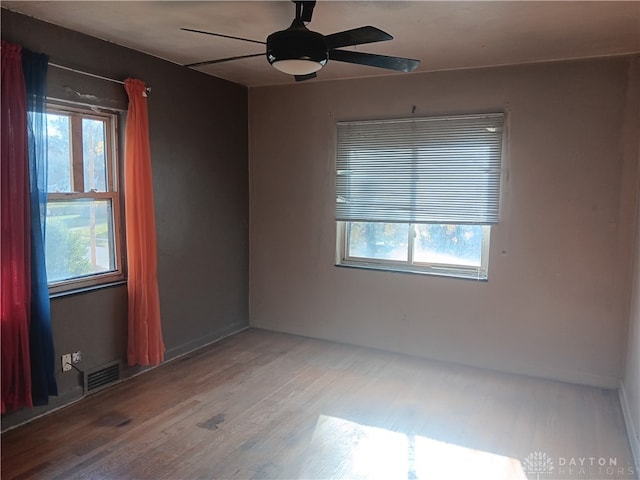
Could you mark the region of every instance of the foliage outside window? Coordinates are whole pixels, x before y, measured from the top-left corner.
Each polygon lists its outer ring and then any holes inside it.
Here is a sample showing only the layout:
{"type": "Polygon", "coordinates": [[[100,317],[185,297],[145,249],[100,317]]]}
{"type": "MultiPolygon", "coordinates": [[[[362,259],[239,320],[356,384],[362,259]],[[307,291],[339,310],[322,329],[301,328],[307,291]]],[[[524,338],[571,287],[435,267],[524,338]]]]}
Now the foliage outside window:
{"type": "Polygon", "coordinates": [[[487,279],[490,226],[498,222],[499,214],[503,119],[503,114],[478,115],[338,123],[338,146],[336,171],[337,264],[342,265],[480,279],[487,279]]]}
{"type": "Polygon", "coordinates": [[[118,173],[115,142],[116,115],[92,112],[50,105],[46,114],[48,151],[47,186],[47,204],[45,238],[45,254],[50,292],[54,293],[112,282],[123,278],[120,242],[120,211],[118,185],[118,173]]]}

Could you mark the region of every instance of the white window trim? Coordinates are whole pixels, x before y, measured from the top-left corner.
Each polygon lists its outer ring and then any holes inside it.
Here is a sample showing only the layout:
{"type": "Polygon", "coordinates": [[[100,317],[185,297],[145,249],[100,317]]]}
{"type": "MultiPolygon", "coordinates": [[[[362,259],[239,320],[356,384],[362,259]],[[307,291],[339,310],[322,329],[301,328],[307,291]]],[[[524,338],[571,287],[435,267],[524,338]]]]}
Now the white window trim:
{"type": "MultiPolygon", "coordinates": [[[[378,209],[373,211],[373,217],[368,219],[368,212],[349,212],[343,208],[336,209],[336,254],[335,265],[341,266],[461,278],[488,281],[489,250],[491,226],[497,224],[501,215],[499,210],[487,218],[473,217],[473,211],[469,209],[467,218],[460,218],[457,223],[454,214],[452,218],[439,218],[429,213],[426,218],[418,218],[417,223],[426,222],[456,225],[465,225],[474,224],[482,227],[482,241],[480,255],[480,266],[438,263],[422,263],[413,261],[413,251],[415,230],[409,228],[413,238],[407,239],[407,249],[408,261],[403,261],[349,256],[349,222],[376,222],[401,223],[414,221],[413,217],[409,218],[400,216],[395,220],[395,204],[390,203],[390,210],[381,210],[379,206],[386,209],[385,198],[380,197],[375,205],[378,209]]],[[[371,136],[371,125],[390,124],[407,124],[415,121],[427,126],[432,121],[445,123],[451,120],[477,120],[481,123],[486,119],[504,119],[499,126],[501,134],[501,143],[499,191],[496,207],[501,209],[504,191],[508,178],[506,178],[508,154],[507,144],[508,130],[507,112],[434,117],[338,122],[338,134],[341,128],[347,128],[363,126],[360,137],[351,135],[345,145],[337,144],[338,149],[337,156],[348,154],[350,146],[367,145],[367,136],[371,136]]],[[[338,179],[341,172],[349,171],[349,167],[344,166],[344,157],[340,157],[337,163],[336,179],[336,197],[342,192],[338,187],[338,179]]],[[[395,130],[390,133],[390,147],[407,133],[406,130],[395,130]]],[[[362,201],[362,191],[356,193],[355,202],[362,201]]],[[[407,164],[401,159],[400,164],[406,168],[407,164]]],[[[478,134],[471,128],[470,135],[478,134]]],[[[345,185],[343,180],[340,185],[343,190],[345,185]]],[[[486,127],[489,132],[497,132],[486,127]]],[[[388,145],[383,140],[380,145],[388,145]]],[[[343,193],[348,197],[351,193],[343,193]]],[[[372,182],[378,178],[374,176],[372,182]]]]}
{"type": "Polygon", "coordinates": [[[108,118],[107,139],[108,146],[106,162],[109,175],[107,179],[108,187],[108,192],[83,192],[47,193],[47,201],[52,200],[79,199],[83,198],[110,199],[113,219],[113,242],[115,251],[114,258],[116,268],[111,271],[98,273],[57,281],[49,281],[48,286],[50,296],[57,296],[61,294],[68,294],[96,287],[105,287],[125,280],[124,263],[124,244],[122,232],[123,224],[123,218],[121,214],[120,165],[118,153],[118,114],[104,110],[96,111],[92,109],[73,106],[55,100],[47,103],[46,112],[78,113],[84,118],[108,118]]]}
{"type": "Polygon", "coordinates": [[[415,233],[412,229],[414,225],[410,223],[408,247],[408,261],[348,256],[349,242],[347,222],[343,221],[337,221],[336,266],[341,266],[397,272],[461,278],[482,281],[488,280],[488,273],[490,242],[490,234],[491,226],[482,224],[481,266],[470,266],[441,263],[430,263],[413,261],[413,249],[415,233]]]}

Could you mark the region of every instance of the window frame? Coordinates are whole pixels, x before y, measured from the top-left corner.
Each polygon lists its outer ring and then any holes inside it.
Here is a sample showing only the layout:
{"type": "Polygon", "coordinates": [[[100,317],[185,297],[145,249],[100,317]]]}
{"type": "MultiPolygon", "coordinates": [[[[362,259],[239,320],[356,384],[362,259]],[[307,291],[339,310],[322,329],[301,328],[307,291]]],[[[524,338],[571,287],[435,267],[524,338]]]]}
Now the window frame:
{"type": "Polygon", "coordinates": [[[349,246],[350,238],[348,234],[350,221],[337,221],[337,248],[336,265],[350,267],[408,273],[422,274],[470,279],[484,281],[488,280],[488,273],[491,225],[479,225],[482,229],[480,266],[452,264],[433,262],[419,262],[414,260],[414,247],[416,235],[415,228],[416,224],[409,224],[407,244],[407,261],[354,256],[349,255],[349,246]]]}
{"type": "MultiPolygon", "coordinates": [[[[507,165],[508,112],[461,114],[427,117],[338,121],[336,144],[336,218],[336,236],[335,265],[340,266],[471,279],[482,281],[488,281],[491,227],[499,223],[506,179],[507,165]],[[401,167],[406,170],[409,164],[412,176],[417,169],[424,174],[425,165],[429,169],[429,164],[417,164],[415,157],[408,160],[393,153],[394,148],[414,143],[396,143],[402,134],[395,130],[395,125],[410,125],[414,122],[421,122],[425,125],[436,121],[436,130],[445,131],[444,135],[433,137],[435,142],[441,141],[450,133],[440,127],[450,121],[470,122],[469,139],[477,138],[477,128],[483,128],[492,133],[499,132],[499,157],[492,157],[500,162],[491,167],[495,172],[499,171],[497,183],[490,184],[497,188],[497,198],[488,202],[487,207],[493,205],[493,217],[473,217],[476,211],[468,210],[469,214],[458,219],[434,216],[430,213],[404,209],[412,214],[396,216],[395,205],[381,196],[376,197],[363,203],[362,184],[356,184],[355,196],[351,199],[356,210],[345,210],[344,205],[350,198],[351,181],[345,182],[345,173],[352,171],[357,174],[363,165],[370,170],[383,158],[388,162],[399,159],[401,167]],[[471,225],[482,227],[480,254],[480,266],[432,262],[419,262],[414,259],[414,245],[418,234],[415,226],[422,224],[467,226],[471,225]],[[407,260],[373,258],[349,255],[350,247],[350,222],[366,223],[409,224],[407,244],[407,260]],[[347,156],[358,153],[360,146],[369,146],[366,142],[372,131],[368,126],[390,124],[390,129],[375,136],[373,143],[384,152],[380,157],[375,150],[372,161],[363,162],[356,157],[356,167],[351,167],[347,156]],[[366,208],[373,205],[372,217],[368,218],[366,208]],[[491,123],[496,118],[495,127],[481,124],[486,120],[491,123]],[[341,140],[341,132],[346,132],[344,144],[341,140]],[[358,130],[359,125],[363,125],[364,130],[358,130]]],[[[409,142],[417,141],[416,145],[433,141],[431,136],[421,137],[406,137],[409,142]]],[[[449,155],[459,147],[462,138],[454,135],[455,142],[449,155]]],[[[496,142],[489,138],[487,143],[479,144],[487,148],[495,148],[496,142]]],[[[382,177],[378,174],[368,177],[373,182],[382,177]]],[[[405,187],[413,189],[418,185],[413,181],[405,187]]],[[[394,183],[382,182],[387,189],[394,183]]],[[[355,177],[361,183],[363,176],[355,177]]],[[[450,205],[443,204],[446,212],[450,205]]],[[[437,183],[437,187],[448,183],[437,183]]],[[[387,163],[385,168],[393,164],[387,163]]]]}
{"type": "MultiPolygon", "coordinates": [[[[46,104],[46,113],[60,114],[70,116],[70,142],[72,169],[72,190],[75,183],[73,176],[73,156],[79,152],[83,161],[84,155],[82,148],[82,119],[89,119],[105,121],[105,146],[106,192],[93,191],[87,192],[47,192],[47,204],[58,202],[93,199],[94,200],[110,200],[111,209],[113,256],[116,269],[106,272],[102,272],[56,281],[48,281],[49,295],[66,294],[93,288],[108,286],[125,280],[125,262],[123,234],[124,230],[122,211],[121,169],[119,151],[119,134],[118,127],[119,115],[115,112],[93,107],[83,107],[50,101],[46,104]]],[[[84,185],[84,174],[82,180],[84,185]]]]}

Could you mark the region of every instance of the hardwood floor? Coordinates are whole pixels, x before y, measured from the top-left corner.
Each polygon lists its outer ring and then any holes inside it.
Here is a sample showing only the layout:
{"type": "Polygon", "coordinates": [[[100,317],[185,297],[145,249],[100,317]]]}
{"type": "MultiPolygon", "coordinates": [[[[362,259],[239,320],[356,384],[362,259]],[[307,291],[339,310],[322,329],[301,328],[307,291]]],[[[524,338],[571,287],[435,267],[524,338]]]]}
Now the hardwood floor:
{"type": "Polygon", "coordinates": [[[457,366],[378,351],[258,330],[248,330],[129,380],[71,406],[2,435],[2,479],[194,479],[198,478],[243,479],[289,478],[478,479],[625,479],[634,478],[631,455],[616,392],[457,366]]]}

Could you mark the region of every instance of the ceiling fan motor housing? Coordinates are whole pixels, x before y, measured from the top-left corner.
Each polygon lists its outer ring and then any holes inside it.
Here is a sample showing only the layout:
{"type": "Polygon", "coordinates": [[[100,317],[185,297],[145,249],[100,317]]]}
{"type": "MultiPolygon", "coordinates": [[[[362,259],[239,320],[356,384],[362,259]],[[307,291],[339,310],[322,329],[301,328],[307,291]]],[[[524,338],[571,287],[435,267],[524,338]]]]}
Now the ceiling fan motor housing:
{"type": "Polygon", "coordinates": [[[293,24],[289,29],[273,33],[267,37],[267,58],[270,64],[284,60],[308,60],[317,63],[321,65],[325,65],[328,59],[328,49],[323,35],[309,30],[305,27],[295,28],[293,24]]]}

